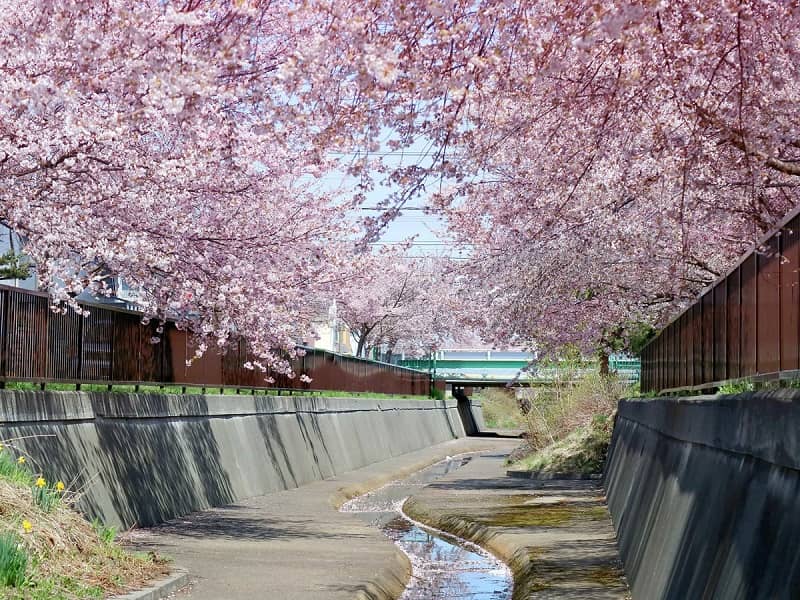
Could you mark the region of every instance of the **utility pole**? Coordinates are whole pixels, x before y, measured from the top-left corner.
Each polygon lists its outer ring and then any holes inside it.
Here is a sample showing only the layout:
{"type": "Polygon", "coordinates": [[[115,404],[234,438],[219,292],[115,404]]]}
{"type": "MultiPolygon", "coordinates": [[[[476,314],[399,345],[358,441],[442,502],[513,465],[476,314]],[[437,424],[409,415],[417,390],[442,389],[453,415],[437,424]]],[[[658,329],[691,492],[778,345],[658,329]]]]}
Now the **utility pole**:
{"type": "Polygon", "coordinates": [[[430,398],[434,397],[435,393],[436,367],[436,352],[432,349],[431,349],[428,356],[428,368],[430,379],[430,385],[431,387],[430,392],[430,398]]]}

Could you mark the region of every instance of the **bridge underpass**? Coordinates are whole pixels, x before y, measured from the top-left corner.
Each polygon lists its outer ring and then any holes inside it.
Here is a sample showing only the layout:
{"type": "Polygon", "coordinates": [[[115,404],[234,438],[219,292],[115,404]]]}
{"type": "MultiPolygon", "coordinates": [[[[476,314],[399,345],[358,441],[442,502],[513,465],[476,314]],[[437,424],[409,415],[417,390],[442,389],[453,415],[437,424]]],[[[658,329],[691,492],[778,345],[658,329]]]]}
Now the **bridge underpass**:
{"type": "MultiPolygon", "coordinates": [[[[460,351],[442,350],[430,357],[400,360],[399,364],[406,367],[429,372],[435,380],[445,382],[445,390],[450,391],[455,387],[466,388],[511,387],[515,388],[550,385],[557,379],[563,379],[565,372],[572,378],[577,379],[587,374],[597,372],[599,364],[594,361],[587,361],[578,366],[570,363],[544,364],[538,362],[535,354],[523,352],[502,352],[487,350],[472,350],[460,351]]],[[[641,365],[638,359],[624,356],[612,355],[609,360],[609,370],[624,380],[633,383],[639,381],[641,365]]]]}
{"type": "MultiPolygon", "coordinates": [[[[599,366],[598,362],[587,361],[579,366],[572,363],[540,365],[536,363],[536,355],[523,352],[498,352],[489,350],[475,351],[451,351],[445,350],[423,359],[414,359],[401,361],[402,366],[428,371],[435,382],[435,387],[457,400],[458,411],[467,435],[479,435],[486,430],[484,423],[475,421],[474,414],[483,414],[474,398],[476,391],[487,388],[506,388],[514,390],[519,402],[521,398],[521,389],[551,386],[557,381],[561,384],[573,384],[590,373],[597,373],[599,366]]],[[[612,356],[609,361],[609,369],[628,382],[635,383],[639,378],[640,364],[638,360],[619,356],[612,356]]]]}

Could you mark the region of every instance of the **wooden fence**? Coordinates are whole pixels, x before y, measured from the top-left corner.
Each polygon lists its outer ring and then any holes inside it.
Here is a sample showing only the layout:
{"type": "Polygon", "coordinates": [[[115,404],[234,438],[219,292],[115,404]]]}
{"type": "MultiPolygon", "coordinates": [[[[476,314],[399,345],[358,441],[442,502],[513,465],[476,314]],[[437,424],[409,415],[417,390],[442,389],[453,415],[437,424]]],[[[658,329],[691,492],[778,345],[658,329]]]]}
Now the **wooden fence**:
{"type": "Polygon", "coordinates": [[[719,387],[723,382],[747,378],[757,381],[780,379],[795,379],[800,377],[800,230],[800,208],[785,218],[782,224],[765,237],[759,246],[744,257],[731,271],[703,293],[698,301],[667,326],[642,351],[641,389],[646,392],[719,387]]]}
{"type": "Polygon", "coordinates": [[[307,374],[313,381],[305,384],[298,378],[274,375],[275,384],[267,384],[264,372],[243,368],[244,363],[252,359],[243,338],[222,354],[211,350],[187,367],[186,360],[194,356],[196,347],[191,336],[170,322],[165,323],[163,333],[156,333],[160,323],[153,321],[143,326],[141,314],[103,305],[83,304],[91,312],[87,318],[70,311],[65,314],[51,311],[48,295],[0,285],[0,383],[16,381],[76,383],[173,385],[209,388],[241,388],[306,389],[429,395],[431,382],[428,373],[389,364],[340,355],[317,349],[307,349],[305,355],[292,360],[294,372],[307,374]],[[158,343],[151,343],[154,337],[161,339],[158,343]]]}

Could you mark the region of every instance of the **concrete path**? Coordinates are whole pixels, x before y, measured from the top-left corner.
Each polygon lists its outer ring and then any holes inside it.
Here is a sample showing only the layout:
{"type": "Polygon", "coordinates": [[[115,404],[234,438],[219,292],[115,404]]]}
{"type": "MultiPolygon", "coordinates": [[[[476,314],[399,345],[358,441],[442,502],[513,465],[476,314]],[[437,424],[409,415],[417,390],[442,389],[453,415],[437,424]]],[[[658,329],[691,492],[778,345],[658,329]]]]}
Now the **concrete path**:
{"type": "Polygon", "coordinates": [[[298,488],[249,499],[230,506],[197,513],[152,529],[135,531],[130,536],[130,543],[141,550],[155,549],[158,553],[174,558],[176,565],[187,569],[194,578],[192,585],[176,597],[195,600],[277,599],[294,600],[373,598],[395,598],[403,591],[409,575],[409,561],[379,530],[361,522],[356,515],[337,512],[337,508],[346,499],[412,473],[449,455],[495,448],[505,449],[518,442],[488,438],[470,438],[448,442],[298,488]]]}
{"type": "Polygon", "coordinates": [[[621,599],[630,597],[618,556],[615,536],[599,481],[541,481],[511,478],[505,475],[504,459],[511,446],[497,446],[500,451],[474,458],[470,463],[429,485],[406,502],[404,510],[415,519],[474,541],[491,551],[510,565],[515,577],[514,600],[526,598],[545,599],[621,599]]]}

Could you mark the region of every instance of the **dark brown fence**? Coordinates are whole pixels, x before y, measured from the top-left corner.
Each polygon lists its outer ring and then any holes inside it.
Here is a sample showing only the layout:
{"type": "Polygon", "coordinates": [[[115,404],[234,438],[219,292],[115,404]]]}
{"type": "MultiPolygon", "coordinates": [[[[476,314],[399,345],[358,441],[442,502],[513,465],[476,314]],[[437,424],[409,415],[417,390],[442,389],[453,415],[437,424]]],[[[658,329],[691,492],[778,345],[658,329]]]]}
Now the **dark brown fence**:
{"type": "Polygon", "coordinates": [[[800,276],[800,208],[784,219],[783,224],[766,237],[759,248],[747,254],[731,272],[702,294],[699,300],[665,328],[643,349],[641,387],[643,391],[662,391],[683,388],[715,388],[726,381],[748,378],[758,381],[777,379],[794,379],[800,377],[800,276]]]}
{"type": "MultiPolygon", "coordinates": [[[[63,314],[51,311],[47,295],[0,285],[0,382],[14,381],[117,384],[149,384],[217,388],[225,387],[254,389],[268,387],[264,372],[243,368],[244,363],[255,358],[248,355],[247,343],[242,339],[222,354],[210,350],[188,367],[186,361],[196,353],[191,336],[170,322],[165,323],[163,333],[158,333],[159,322],[142,325],[142,314],[101,305],[84,304],[91,314],[86,318],[71,311],[63,314]],[[161,339],[158,343],[151,343],[154,337],[161,339]]],[[[272,389],[332,390],[427,395],[430,390],[430,374],[421,371],[332,353],[316,349],[307,349],[306,354],[292,361],[294,372],[312,377],[311,384],[276,374],[272,389]]]]}

